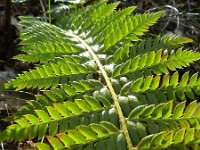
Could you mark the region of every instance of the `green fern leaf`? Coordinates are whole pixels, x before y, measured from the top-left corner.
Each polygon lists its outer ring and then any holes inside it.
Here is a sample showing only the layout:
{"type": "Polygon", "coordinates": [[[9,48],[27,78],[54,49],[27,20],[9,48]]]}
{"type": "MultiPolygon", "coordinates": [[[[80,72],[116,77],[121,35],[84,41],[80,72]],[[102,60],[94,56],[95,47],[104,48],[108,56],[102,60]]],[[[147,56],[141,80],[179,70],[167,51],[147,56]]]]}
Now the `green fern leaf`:
{"type": "Polygon", "coordinates": [[[22,74],[14,80],[6,84],[6,87],[11,87],[9,86],[17,87],[17,90],[20,90],[24,88],[38,88],[43,89],[41,88],[57,87],[58,85],[64,77],[68,76],[77,75],[82,75],[86,74],[93,73],[93,68],[89,66],[88,68],[87,66],[81,64],[77,65],[73,63],[67,63],[66,61],[62,60],[56,63],[52,63],[48,65],[43,65],[42,67],[38,67],[34,70],[29,71],[31,72],[26,72],[23,74],[22,74]],[[49,79],[52,81],[50,82],[45,82],[43,81],[47,80],[49,79]],[[53,66],[55,67],[50,67],[53,66]]]}
{"type": "Polygon", "coordinates": [[[182,49],[180,49],[176,52],[169,55],[171,56],[167,56],[170,54],[164,52],[160,50],[156,52],[153,58],[152,57],[150,61],[147,60],[147,54],[146,54],[139,56],[139,55],[131,60],[129,60],[115,67],[113,74],[114,77],[116,77],[124,75],[131,73],[136,73],[140,71],[141,72],[151,69],[155,74],[168,73],[168,70],[176,71],[176,68],[180,69],[189,65],[190,63],[199,59],[199,54],[191,51],[182,51],[182,49]],[[190,56],[189,58],[187,57],[190,56]]]}
{"type": "Polygon", "coordinates": [[[160,134],[151,135],[144,138],[141,141],[138,145],[137,148],[140,149],[152,149],[169,148],[171,149],[176,148],[177,145],[180,149],[180,146],[186,145],[190,143],[190,144],[194,142],[192,141],[195,141],[197,137],[195,136],[195,132],[199,132],[198,128],[196,131],[194,128],[190,128],[192,129],[186,130],[187,131],[180,129],[177,133],[174,131],[168,132],[164,132],[160,134]],[[159,138],[159,139],[157,138],[158,136],[159,138]],[[157,141],[154,140],[156,139],[157,141]],[[156,145],[155,143],[156,141],[156,145]],[[157,142],[158,141],[160,142],[157,142]]]}
{"type": "Polygon", "coordinates": [[[199,130],[200,110],[200,106],[196,100],[198,98],[200,89],[200,80],[197,73],[192,75],[192,72],[179,73],[179,69],[187,67],[192,63],[200,59],[200,53],[189,50],[183,50],[182,44],[192,42],[190,39],[173,35],[144,39],[139,39],[165,12],[148,13],[133,15],[132,13],[136,7],[132,7],[121,10],[116,10],[119,3],[107,4],[107,1],[102,1],[91,6],[72,11],[71,15],[65,15],[56,23],[58,26],[43,22],[33,17],[21,17],[20,24],[25,28],[20,35],[23,55],[16,56],[15,59],[30,63],[38,63],[35,68],[23,73],[16,78],[5,84],[6,88],[13,88],[16,90],[29,90],[36,89],[39,94],[35,94],[35,100],[30,100],[14,115],[5,119],[14,122],[8,128],[0,133],[0,142],[10,141],[15,142],[28,140],[32,140],[36,142],[36,148],[41,149],[117,149],[123,150],[142,149],[177,149],[198,148],[200,134],[199,130]]]}
{"type": "Polygon", "coordinates": [[[181,46],[183,44],[192,42],[192,40],[187,38],[174,35],[166,35],[162,37],[158,37],[154,39],[149,38],[147,41],[140,41],[134,44],[130,51],[130,57],[135,57],[135,56],[143,54],[148,52],[157,50],[158,49],[168,49],[166,50],[170,51],[181,46]]]}

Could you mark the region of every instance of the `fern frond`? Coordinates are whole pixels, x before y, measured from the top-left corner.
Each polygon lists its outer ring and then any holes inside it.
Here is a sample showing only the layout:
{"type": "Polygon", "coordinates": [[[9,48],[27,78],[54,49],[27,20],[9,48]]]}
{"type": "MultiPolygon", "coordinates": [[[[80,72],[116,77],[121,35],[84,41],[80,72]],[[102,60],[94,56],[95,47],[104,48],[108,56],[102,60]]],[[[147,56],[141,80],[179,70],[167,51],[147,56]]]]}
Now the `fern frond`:
{"type": "Polygon", "coordinates": [[[19,23],[24,27],[28,27],[21,32],[20,37],[21,41],[21,45],[32,45],[37,43],[46,42],[50,42],[65,41],[66,36],[62,31],[61,29],[57,27],[44,22],[38,21],[38,19],[31,17],[20,17],[22,21],[19,23]],[[42,40],[38,41],[38,38],[42,40]]]}
{"type": "MultiPolygon", "coordinates": [[[[102,139],[103,140],[109,137],[113,137],[113,136],[118,134],[121,132],[116,127],[111,124],[107,122],[103,122],[99,124],[91,124],[88,126],[79,126],[77,129],[71,130],[68,131],[67,134],[58,134],[57,137],[48,136],[47,139],[53,148],[56,149],[71,148],[69,149],[75,148],[79,145],[93,143],[102,139]]],[[[36,147],[37,145],[39,149],[42,148],[41,145],[36,143],[36,147]]]]}
{"type": "MultiPolygon", "coordinates": [[[[157,122],[168,122],[168,124],[174,121],[174,122],[178,123],[184,120],[188,122],[189,123],[191,127],[197,127],[199,126],[200,112],[200,108],[198,104],[197,106],[197,101],[195,101],[191,102],[186,108],[186,103],[185,101],[180,103],[173,108],[173,101],[171,101],[167,103],[163,103],[156,105],[156,106],[152,104],[147,107],[146,105],[141,105],[132,110],[128,118],[131,120],[136,121],[147,121],[149,120],[157,122]]],[[[179,125],[180,127],[182,126],[180,125],[179,125]]]]}
{"type": "Polygon", "coordinates": [[[154,39],[150,38],[146,40],[139,42],[135,43],[131,49],[130,53],[131,51],[130,57],[135,57],[135,56],[143,54],[148,52],[157,50],[161,49],[170,51],[181,46],[182,45],[186,43],[188,43],[192,42],[192,40],[188,38],[184,37],[182,37],[174,35],[166,35],[162,37],[158,37],[154,39]]]}
{"type": "MultiPolygon", "coordinates": [[[[164,130],[166,127],[164,123],[160,123],[163,127],[162,126],[163,131],[159,131],[158,133],[149,133],[149,131],[153,132],[151,131],[160,130],[154,125],[158,125],[149,123],[147,127],[142,123],[137,123],[129,122],[128,129],[129,127],[129,132],[132,140],[135,147],[135,149],[159,149],[166,148],[170,149],[173,148],[177,148],[178,144],[180,147],[180,145],[184,147],[188,146],[191,144],[192,145],[199,142],[199,133],[198,128],[185,128],[174,130],[164,130]],[[191,132],[191,131],[192,129],[192,133],[189,135],[185,135],[185,131],[185,130],[191,132]],[[161,135],[164,133],[166,134],[166,135],[163,139],[161,135]],[[173,135],[177,135],[175,136],[173,138],[173,135]],[[179,135],[179,134],[183,134],[184,135],[179,135]],[[154,137],[153,139],[151,138],[154,137]]],[[[171,127],[174,128],[175,128],[175,126],[171,127]]],[[[190,134],[188,133],[186,132],[188,134],[190,134]]]]}
{"type": "Polygon", "coordinates": [[[61,84],[60,87],[51,89],[49,90],[44,90],[42,91],[46,96],[48,99],[49,100],[54,102],[59,101],[64,101],[69,98],[74,96],[81,95],[82,95],[89,92],[102,89],[103,87],[103,86],[99,81],[93,80],[80,80],[79,82],[75,81],[70,82],[67,84],[61,84]]]}
{"type": "MultiPolygon", "coordinates": [[[[97,90],[93,93],[89,94],[89,93],[82,94],[77,96],[65,95],[67,94],[65,93],[60,93],[60,91],[56,91],[59,89],[52,90],[47,92],[46,95],[46,96],[43,94],[38,94],[34,97],[36,97],[36,101],[32,100],[27,102],[27,104],[20,109],[16,114],[11,117],[9,117],[3,120],[8,120],[13,121],[20,118],[25,115],[28,114],[35,114],[33,110],[37,110],[44,109],[45,106],[50,106],[54,105],[54,103],[62,102],[67,100],[68,101],[74,102],[73,98],[80,99],[84,99],[90,106],[88,107],[94,107],[94,111],[97,105],[100,105],[106,108],[111,108],[112,102],[110,94],[107,88],[103,87],[104,88],[99,89],[99,91],[97,90]],[[63,98],[66,96],[68,97],[65,99],[63,98]],[[63,96],[64,94],[64,97],[62,97],[63,96]]],[[[110,117],[103,117],[109,114],[107,112],[103,112],[101,118],[106,118],[108,119],[110,117]]],[[[75,92],[68,91],[70,90],[69,89],[67,89],[67,92],[70,94],[75,92]]],[[[105,121],[107,121],[108,120],[102,119],[105,121]]],[[[99,84],[98,82],[99,86],[102,86],[99,84]]],[[[63,88],[68,88],[66,87],[65,87],[63,88]]]]}
{"type": "MultiPolygon", "coordinates": [[[[158,75],[154,77],[153,76],[149,76],[145,78],[143,77],[136,80],[132,82],[128,82],[124,85],[121,88],[120,95],[125,95],[130,93],[130,92],[135,94],[136,95],[143,95],[153,92],[157,92],[157,95],[159,92],[163,92],[167,91],[165,100],[166,99],[174,100],[178,99],[181,100],[185,100],[187,96],[190,100],[195,99],[195,95],[199,95],[198,90],[196,90],[196,88],[199,84],[199,80],[197,80],[197,78],[198,74],[194,74],[189,81],[189,72],[186,72],[180,79],[178,72],[176,72],[171,76],[171,78],[169,74],[162,77],[163,76],[158,75]]],[[[161,96],[162,98],[164,97],[162,96],[161,96]]]]}
{"type": "Polygon", "coordinates": [[[137,149],[151,149],[174,148],[178,145],[185,147],[191,144],[199,144],[199,130],[200,108],[197,101],[193,101],[199,95],[200,87],[200,81],[198,74],[194,74],[187,72],[180,77],[177,69],[181,69],[200,59],[200,54],[196,52],[176,48],[183,44],[191,41],[187,38],[172,36],[159,37],[152,39],[140,41],[139,37],[143,35],[151,25],[155,23],[164,12],[162,11],[155,13],[146,13],[139,15],[133,15],[131,14],[135,7],[128,8],[120,11],[115,10],[119,3],[109,4],[104,0],[92,6],[75,11],[73,15],[63,17],[58,23],[61,28],[38,20],[32,17],[21,17],[21,25],[26,29],[20,34],[22,49],[24,55],[14,57],[25,62],[35,62],[40,63],[33,69],[20,75],[15,79],[6,84],[7,88],[13,87],[17,90],[37,88],[38,92],[35,96],[36,100],[30,100],[14,116],[6,119],[15,122],[4,131],[0,132],[0,142],[9,141],[19,142],[29,139],[39,142],[43,138],[46,143],[36,143],[38,149],[113,149],[128,150],[137,149]],[[186,107],[186,100],[188,104],[186,107]]]}
{"type": "Polygon", "coordinates": [[[140,41],[133,44],[131,43],[125,43],[122,45],[118,47],[116,47],[117,51],[114,53],[113,57],[113,61],[116,63],[123,62],[123,60],[124,60],[136,57],[137,55],[141,55],[147,53],[148,53],[151,51],[155,51],[161,49],[170,51],[181,46],[183,44],[187,43],[192,42],[192,40],[187,38],[173,35],[166,35],[162,37],[153,38],[155,39],[150,38],[146,40],[140,41]]]}
{"type": "MultiPolygon", "coordinates": [[[[199,104],[197,108],[197,103],[196,101],[192,102],[188,105],[188,107],[185,106],[185,102],[183,102],[179,104],[175,107],[173,109],[173,104],[171,100],[170,102],[157,105],[151,105],[147,106],[145,105],[141,105],[132,110],[129,117],[132,121],[128,121],[128,127],[130,135],[134,144],[134,145],[143,146],[140,144],[144,144],[142,139],[147,139],[152,136],[161,134],[163,132],[168,133],[173,131],[173,132],[177,133],[181,130],[187,130],[194,129],[194,130],[199,128],[199,104]],[[133,117],[132,119],[130,118],[133,117]]],[[[166,146],[175,146],[173,142],[166,146]]],[[[199,141],[195,136],[194,141],[199,141]]],[[[173,140],[179,140],[177,139],[181,137],[177,137],[173,140]]],[[[183,138],[181,142],[182,142],[186,139],[183,138]]],[[[149,144],[152,143],[150,142],[145,141],[149,144]]],[[[181,143],[185,146],[187,144],[181,143]]],[[[150,147],[148,148],[152,148],[154,147],[150,147]]]]}
{"type": "Polygon", "coordinates": [[[111,25],[113,22],[114,21],[119,19],[126,18],[126,16],[130,15],[135,9],[137,7],[129,7],[129,8],[121,10],[122,11],[114,11],[111,15],[107,16],[104,20],[99,21],[94,25],[92,27],[91,32],[90,30],[88,36],[92,36],[93,37],[97,36],[99,32],[100,32],[106,27],[109,25],[111,25]]]}
{"type": "MultiPolygon", "coordinates": [[[[140,36],[144,33],[143,32],[147,31],[148,27],[156,22],[159,17],[163,14],[163,12],[159,12],[159,13],[151,15],[151,14],[138,15],[138,16],[124,18],[124,21],[122,17],[118,20],[114,20],[111,24],[106,26],[106,27],[99,35],[95,36],[94,43],[104,43],[104,50],[108,49],[109,47],[113,46],[118,42],[129,35],[133,41],[133,37],[140,36]],[[137,21],[140,20],[139,22],[137,21]]],[[[43,40],[39,42],[41,42],[50,41],[54,42],[59,41],[66,41],[66,39],[69,39],[68,35],[60,29],[54,26],[50,25],[46,23],[40,22],[35,19],[31,18],[27,18],[23,17],[21,23],[24,27],[28,25],[26,23],[30,24],[32,21],[32,25],[30,25],[29,30],[25,30],[21,35],[21,39],[24,40],[20,43],[24,45],[29,45],[29,43],[36,43],[39,41],[35,40],[38,38],[42,38],[43,40]],[[46,31],[51,31],[54,33],[48,32],[46,32],[38,33],[38,31],[43,29],[45,25],[46,31]],[[31,34],[33,33],[37,33],[38,34],[31,34]],[[48,36],[51,35],[50,37],[48,36]]]]}
{"type": "Polygon", "coordinates": [[[51,60],[52,61],[56,59],[56,57],[69,54],[75,54],[81,51],[79,49],[71,44],[69,44],[66,42],[52,42],[54,43],[48,42],[44,42],[42,43],[37,43],[33,45],[27,46],[24,49],[23,47],[23,52],[27,53],[25,54],[27,55],[18,55],[14,57],[16,59],[24,62],[33,63],[38,62],[43,63],[51,60]]]}
{"type": "Polygon", "coordinates": [[[140,150],[146,149],[144,150],[159,149],[186,149],[191,146],[197,144],[199,144],[199,136],[200,132],[199,129],[191,128],[189,129],[181,129],[177,131],[163,132],[160,133],[147,136],[141,140],[141,142],[137,145],[137,149],[142,149],[140,150]]]}
{"type": "Polygon", "coordinates": [[[137,75],[138,72],[146,73],[150,75],[152,74],[152,72],[155,74],[169,73],[169,70],[174,71],[176,71],[177,68],[180,69],[184,67],[189,66],[189,64],[195,61],[200,59],[200,54],[192,51],[184,51],[181,49],[179,49],[175,52],[169,53],[166,51],[161,50],[154,52],[155,51],[139,56],[141,55],[136,56],[136,57],[121,64],[116,66],[113,73],[113,77],[117,77],[132,73],[137,75]]]}
{"type": "Polygon", "coordinates": [[[96,43],[97,41],[100,45],[103,42],[104,47],[102,49],[105,51],[115,45],[122,40],[128,37],[131,41],[137,41],[139,36],[143,35],[147,30],[149,26],[153,25],[158,19],[160,16],[164,14],[164,11],[160,11],[162,12],[158,12],[155,14],[147,14],[139,15],[131,17],[122,18],[114,21],[110,25],[106,26],[106,28],[96,36],[94,42],[96,43]]]}
{"type": "Polygon", "coordinates": [[[51,87],[57,87],[59,83],[67,83],[68,81],[67,76],[81,75],[93,73],[95,71],[94,70],[93,66],[88,66],[91,64],[78,64],[66,62],[64,59],[58,59],[60,60],[56,62],[58,63],[50,63],[50,64],[37,67],[36,68],[35,70],[32,70],[23,74],[22,74],[14,80],[7,83],[6,86],[7,87],[11,87],[11,86],[15,88],[17,87],[17,90],[20,90],[26,88],[36,88],[45,89],[51,87]],[[45,82],[49,80],[52,82],[45,82]]]}
{"type": "Polygon", "coordinates": [[[92,6],[77,10],[70,16],[66,16],[57,22],[58,26],[60,26],[65,29],[69,29],[74,31],[78,29],[80,29],[82,33],[84,31],[89,27],[95,23],[102,20],[113,12],[115,8],[120,4],[118,3],[120,2],[107,5],[105,0],[92,6]]]}
{"type": "MultiPolygon", "coordinates": [[[[103,117],[104,115],[102,111],[105,110],[110,113],[112,113],[112,110],[106,110],[108,109],[106,105],[102,106],[99,102],[94,99],[90,97],[86,97],[85,100],[82,100],[78,99],[73,102],[54,103],[51,107],[51,105],[47,106],[44,107],[43,105],[37,106],[32,113],[28,114],[27,113],[16,120],[14,121],[18,124],[15,124],[6,129],[5,131],[0,133],[0,141],[10,141],[21,140],[19,138],[22,140],[29,138],[29,131],[35,129],[33,130],[38,130],[38,133],[36,133],[30,138],[35,138],[37,135],[38,139],[41,139],[44,135],[45,137],[47,130],[49,133],[49,135],[54,135],[59,132],[63,132],[78,125],[73,123],[72,118],[74,119],[77,118],[76,122],[77,121],[84,123],[84,117],[81,118],[81,116],[92,113],[97,115],[94,115],[94,119],[97,119],[96,122],[100,121],[98,117],[98,112],[102,113],[102,117],[101,121],[104,120],[103,117]],[[17,134],[15,134],[11,137],[8,139],[6,138],[2,138],[7,134],[13,132],[17,134]],[[25,131],[24,132],[23,136],[19,137],[18,138],[18,133],[21,130],[25,131]],[[72,127],[65,126],[62,126],[62,122],[67,124],[72,127]],[[40,128],[47,128],[42,130],[40,134],[40,128]]],[[[95,120],[88,120],[87,123],[93,123],[91,122],[95,120]]],[[[112,120],[116,118],[116,114],[114,118],[110,119],[112,120]]],[[[109,117],[107,116],[109,121],[110,121],[109,117]]]]}

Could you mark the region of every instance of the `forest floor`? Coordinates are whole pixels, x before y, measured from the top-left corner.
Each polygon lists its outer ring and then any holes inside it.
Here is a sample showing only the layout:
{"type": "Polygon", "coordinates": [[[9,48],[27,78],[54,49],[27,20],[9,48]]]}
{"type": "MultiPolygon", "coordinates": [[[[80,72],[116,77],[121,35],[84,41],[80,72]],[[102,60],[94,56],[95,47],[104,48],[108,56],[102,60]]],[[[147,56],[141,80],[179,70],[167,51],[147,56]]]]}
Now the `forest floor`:
{"type": "MultiPolygon", "coordinates": [[[[20,43],[19,34],[22,29],[18,23],[19,19],[19,16],[27,16],[29,15],[37,17],[43,17],[47,16],[48,4],[48,0],[27,0],[27,2],[19,3],[8,3],[7,4],[8,0],[1,0],[0,3],[0,90],[3,90],[2,85],[8,81],[16,76],[23,71],[30,69],[33,65],[26,64],[12,59],[13,56],[20,53],[18,44],[20,43]],[[7,14],[5,13],[7,10],[7,14]]],[[[185,46],[188,48],[196,51],[200,51],[200,1],[194,0],[166,0],[162,1],[154,0],[130,0],[128,1],[122,1],[119,7],[119,9],[131,6],[137,6],[136,13],[153,12],[164,9],[168,11],[165,16],[160,19],[158,23],[151,28],[150,34],[158,35],[173,34],[184,36],[191,38],[194,42],[185,46]]],[[[0,92],[0,127],[0,131],[2,131],[10,124],[1,121],[1,119],[10,115],[16,112],[25,102],[25,101],[19,99],[23,99],[20,94],[4,91],[6,92],[0,92]]],[[[16,144],[6,143],[2,143],[5,149],[24,149],[32,146],[30,141],[26,143],[16,144]]],[[[52,17],[56,18],[57,11],[65,11],[61,9],[64,9],[68,8],[67,4],[59,3],[54,3],[52,0],[52,17]]],[[[200,66],[198,62],[190,68],[193,71],[199,71],[200,66]]],[[[83,7],[90,4],[89,3],[83,5],[79,5],[79,7],[83,7]]],[[[110,2],[114,2],[117,0],[110,0],[110,2]]],[[[2,148],[0,144],[0,149],[2,148]]]]}

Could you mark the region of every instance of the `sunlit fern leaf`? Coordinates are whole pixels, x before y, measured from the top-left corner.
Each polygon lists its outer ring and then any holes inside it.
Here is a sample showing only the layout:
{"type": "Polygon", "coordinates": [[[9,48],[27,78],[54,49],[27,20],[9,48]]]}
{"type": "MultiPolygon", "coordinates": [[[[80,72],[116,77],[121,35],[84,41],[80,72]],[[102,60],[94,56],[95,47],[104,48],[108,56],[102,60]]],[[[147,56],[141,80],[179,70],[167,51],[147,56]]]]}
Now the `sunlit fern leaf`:
{"type": "MultiPolygon", "coordinates": [[[[104,50],[109,48],[109,47],[113,46],[128,36],[130,36],[130,39],[133,40],[133,36],[135,37],[140,36],[147,30],[149,26],[153,25],[164,12],[159,12],[159,13],[152,15],[154,14],[148,14],[140,15],[132,17],[127,16],[126,18],[122,18],[114,20],[110,24],[106,24],[106,27],[101,30],[103,31],[94,37],[94,43],[104,44],[104,50]]],[[[28,21],[28,23],[32,22],[32,26],[28,28],[30,29],[29,30],[25,30],[24,33],[22,31],[21,38],[23,41],[20,43],[28,45],[34,42],[36,43],[39,41],[35,40],[38,38],[42,38],[41,42],[45,42],[46,40],[54,42],[61,40],[60,41],[68,39],[69,41],[69,37],[67,33],[68,32],[63,31],[60,29],[54,26],[50,26],[49,24],[41,22],[37,22],[37,20],[32,18],[27,18],[23,17],[22,20],[21,24],[25,26],[28,21]],[[40,31],[38,30],[43,30],[43,29],[45,25],[46,30],[44,32],[38,33],[40,31]],[[37,33],[37,34],[32,34],[33,32],[37,33]],[[47,31],[51,31],[52,32],[47,32],[47,31]],[[40,24],[40,26],[37,25],[40,24]]],[[[83,32],[82,36],[84,37],[87,32],[83,32]]],[[[127,14],[126,13],[125,10],[123,13],[127,14]]],[[[79,35],[81,36],[80,32],[79,35]]]]}
{"type": "MultiPolygon", "coordinates": [[[[52,63],[38,67],[34,70],[32,70],[23,74],[22,74],[14,80],[7,83],[6,86],[8,87],[13,86],[15,89],[17,86],[17,90],[20,90],[26,88],[37,88],[44,89],[52,87],[57,87],[59,83],[62,83],[63,78],[67,78],[67,76],[71,76],[89,74],[94,72],[94,70],[93,66],[89,66],[89,64],[83,65],[85,64],[78,64],[67,62],[63,59],[61,59],[56,63],[52,63]],[[49,80],[48,82],[46,81],[49,80]]],[[[66,82],[67,84],[67,81],[63,82],[65,83],[66,82]]]]}
{"type": "Polygon", "coordinates": [[[19,55],[14,58],[26,62],[37,63],[35,68],[23,73],[16,78],[4,85],[8,88],[13,88],[16,90],[34,90],[35,100],[30,100],[14,115],[5,119],[13,122],[13,124],[0,133],[0,142],[9,141],[15,142],[29,140],[36,142],[36,148],[41,149],[100,149],[98,150],[111,149],[118,150],[147,149],[156,148],[154,149],[175,148],[178,144],[183,148],[187,147],[190,143],[194,145],[199,142],[199,116],[200,108],[198,102],[193,100],[198,98],[200,87],[200,80],[197,73],[193,74],[188,72],[184,73],[178,73],[183,67],[187,67],[192,63],[200,59],[200,53],[189,50],[183,50],[180,46],[185,43],[192,42],[189,39],[170,35],[156,38],[149,37],[143,40],[141,36],[164,14],[164,11],[132,15],[135,7],[128,8],[121,10],[117,10],[119,3],[113,3],[107,4],[107,1],[102,1],[91,6],[77,10],[71,12],[71,15],[67,14],[57,23],[58,26],[43,22],[33,17],[21,17],[20,24],[25,28],[20,35],[23,55],[19,55]]]}
{"type": "Polygon", "coordinates": [[[85,32],[84,30],[88,27],[97,22],[97,21],[101,21],[103,19],[107,16],[110,15],[119,4],[119,1],[118,3],[114,3],[110,5],[106,5],[106,0],[103,0],[103,1],[92,6],[87,7],[82,9],[76,10],[75,11],[71,16],[66,16],[68,17],[60,20],[60,24],[62,24],[62,28],[73,30],[78,30],[76,29],[80,28],[80,30],[85,32]]]}
{"type": "Polygon", "coordinates": [[[28,28],[22,31],[20,35],[21,41],[22,39],[21,44],[26,45],[30,45],[43,42],[53,42],[65,40],[66,36],[62,31],[61,29],[57,27],[44,22],[40,22],[36,19],[32,17],[21,17],[21,20],[23,20],[20,22],[22,26],[28,27],[28,28]],[[42,39],[38,41],[38,38],[42,39]],[[25,24],[28,23],[28,25],[25,24]]]}
{"type": "Polygon", "coordinates": [[[94,25],[92,25],[92,30],[90,31],[88,36],[94,36],[98,35],[99,32],[109,25],[113,23],[112,22],[121,18],[122,20],[122,18],[126,18],[126,16],[130,15],[132,12],[136,7],[129,7],[129,8],[121,10],[122,11],[112,12],[114,13],[110,15],[105,18],[105,20],[102,20],[98,22],[94,25]]]}
{"type": "Polygon", "coordinates": [[[155,39],[150,38],[146,40],[138,42],[137,42],[131,47],[130,54],[131,52],[130,57],[134,57],[140,54],[140,55],[148,52],[158,50],[162,48],[163,50],[167,49],[166,50],[170,51],[176,48],[178,48],[182,45],[186,43],[188,43],[192,42],[192,40],[188,38],[184,37],[177,36],[173,35],[166,35],[162,37],[153,38],[155,39]]]}
{"type": "Polygon", "coordinates": [[[140,36],[144,34],[148,29],[149,26],[153,25],[164,12],[162,11],[153,15],[151,14],[146,14],[134,16],[129,17],[128,15],[126,18],[121,18],[117,20],[114,21],[100,32],[95,38],[94,42],[97,42],[104,45],[104,47],[102,48],[104,51],[109,49],[110,48],[115,45],[122,40],[126,38],[128,38],[132,41],[136,41],[140,38],[137,37],[140,36]]]}
{"type": "Polygon", "coordinates": [[[77,48],[71,44],[69,44],[65,42],[52,42],[54,43],[48,42],[44,42],[42,43],[43,44],[39,43],[25,47],[23,50],[25,53],[26,51],[26,55],[22,55],[22,54],[15,56],[14,58],[24,62],[32,63],[39,62],[41,63],[54,60],[58,55],[58,57],[64,55],[71,54],[75,54],[81,51],[81,50],[77,48]]]}
{"type": "Polygon", "coordinates": [[[174,71],[176,71],[176,69],[181,69],[184,67],[189,66],[189,64],[195,61],[200,59],[200,54],[192,51],[184,51],[181,49],[179,49],[175,52],[168,53],[167,51],[160,50],[155,52],[153,51],[142,55],[138,55],[132,59],[129,60],[123,63],[116,66],[113,72],[113,77],[124,76],[122,75],[131,74],[129,73],[135,74],[143,72],[143,73],[147,72],[149,75],[153,73],[156,74],[160,74],[164,73],[165,74],[169,72],[169,70],[174,71]]]}

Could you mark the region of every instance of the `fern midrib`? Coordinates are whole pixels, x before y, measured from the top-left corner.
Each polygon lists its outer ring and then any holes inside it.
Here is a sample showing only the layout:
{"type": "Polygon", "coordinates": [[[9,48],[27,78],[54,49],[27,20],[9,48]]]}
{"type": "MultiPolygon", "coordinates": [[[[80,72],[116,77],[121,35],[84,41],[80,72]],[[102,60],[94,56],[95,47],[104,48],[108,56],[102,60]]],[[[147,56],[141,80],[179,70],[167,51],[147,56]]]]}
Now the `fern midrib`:
{"type": "Polygon", "coordinates": [[[76,39],[81,43],[83,44],[83,45],[88,51],[96,63],[99,68],[100,72],[101,72],[103,77],[104,77],[105,81],[110,92],[114,102],[114,104],[116,108],[117,113],[119,117],[119,121],[121,125],[122,129],[122,131],[126,140],[128,149],[130,150],[134,149],[132,144],[131,139],[129,135],[127,126],[126,125],[126,121],[121,108],[118,100],[117,95],[115,92],[114,87],[113,89],[112,84],[108,76],[103,67],[103,66],[97,56],[94,52],[92,48],[80,37],[72,32],[66,31],[66,35],[70,36],[76,39]]]}

